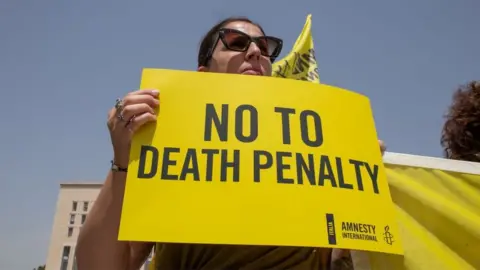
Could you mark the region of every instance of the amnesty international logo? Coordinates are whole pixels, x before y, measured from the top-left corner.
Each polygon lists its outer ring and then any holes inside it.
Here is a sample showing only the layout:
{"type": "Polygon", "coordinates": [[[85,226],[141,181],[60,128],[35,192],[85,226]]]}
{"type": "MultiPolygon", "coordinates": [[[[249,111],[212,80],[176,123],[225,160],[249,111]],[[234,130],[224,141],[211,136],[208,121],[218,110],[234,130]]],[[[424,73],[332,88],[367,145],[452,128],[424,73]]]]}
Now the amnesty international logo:
{"type": "Polygon", "coordinates": [[[389,232],[390,229],[388,225],[384,228],[385,230],[383,234],[384,236],[384,240],[387,244],[392,245],[394,241],[394,239],[393,241],[394,237],[393,234],[389,232]]]}

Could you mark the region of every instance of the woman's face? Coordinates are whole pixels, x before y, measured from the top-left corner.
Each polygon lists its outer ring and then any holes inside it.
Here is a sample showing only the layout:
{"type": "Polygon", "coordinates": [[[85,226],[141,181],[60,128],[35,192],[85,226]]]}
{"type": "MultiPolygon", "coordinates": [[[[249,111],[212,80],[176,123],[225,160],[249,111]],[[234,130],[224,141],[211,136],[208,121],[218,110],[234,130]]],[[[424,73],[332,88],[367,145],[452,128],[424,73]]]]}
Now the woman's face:
{"type": "MultiPolygon", "coordinates": [[[[256,43],[253,41],[245,52],[241,52],[227,49],[222,41],[219,39],[216,45],[210,61],[210,65],[208,67],[202,66],[197,70],[202,71],[224,73],[228,73],[263,76],[271,76],[272,71],[272,67],[269,56],[262,56],[260,49],[256,43]]],[[[238,30],[252,37],[264,36],[262,32],[257,26],[247,22],[237,21],[226,24],[223,28],[238,30]]],[[[228,38],[233,38],[236,36],[230,34],[228,38]]]]}

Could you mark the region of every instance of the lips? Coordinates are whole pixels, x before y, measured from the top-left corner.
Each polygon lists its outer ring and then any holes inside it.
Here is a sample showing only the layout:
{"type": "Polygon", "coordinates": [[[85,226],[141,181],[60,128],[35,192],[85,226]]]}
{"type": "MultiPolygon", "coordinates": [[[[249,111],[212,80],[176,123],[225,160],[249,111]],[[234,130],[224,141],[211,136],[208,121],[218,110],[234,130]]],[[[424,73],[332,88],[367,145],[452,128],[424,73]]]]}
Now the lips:
{"type": "Polygon", "coordinates": [[[248,75],[261,76],[263,76],[263,72],[262,74],[261,70],[253,69],[248,69],[244,70],[241,74],[248,75]]]}

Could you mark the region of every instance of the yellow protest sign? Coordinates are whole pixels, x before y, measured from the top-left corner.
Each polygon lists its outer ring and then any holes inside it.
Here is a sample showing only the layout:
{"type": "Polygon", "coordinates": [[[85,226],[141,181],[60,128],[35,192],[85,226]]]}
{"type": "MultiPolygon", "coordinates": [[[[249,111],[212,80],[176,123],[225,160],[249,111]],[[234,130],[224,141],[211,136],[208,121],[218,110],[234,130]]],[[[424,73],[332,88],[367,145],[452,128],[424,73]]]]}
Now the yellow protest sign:
{"type": "Polygon", "coordinates": [[[119,234],[120,240],[184,243],[335,247],[401,254],[402,249],[368,98],[353,92],[329,86],[293,80],[252,76],[153,69],[144,69],[140,88],[160,89],[160,107],[157,122],[137,132],[133,139],[119,234]]]}

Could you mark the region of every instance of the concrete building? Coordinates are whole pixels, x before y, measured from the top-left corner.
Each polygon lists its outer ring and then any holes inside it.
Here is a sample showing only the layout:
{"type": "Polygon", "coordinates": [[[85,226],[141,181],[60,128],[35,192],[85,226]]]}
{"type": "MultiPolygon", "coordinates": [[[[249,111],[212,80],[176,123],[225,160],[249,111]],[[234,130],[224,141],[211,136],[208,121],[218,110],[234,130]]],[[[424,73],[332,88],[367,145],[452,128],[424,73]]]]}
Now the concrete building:
{"type": "MultiPolygon", "coordinates": [[[[87,217],[88,213],[94,204],[102,186],[102,183],[61,183],[57,201],[52,230],[46,263],[46,270],[76,270],[76,265],[74,253],[78,235],[87,217]]],[[[139,269],[143,270],[147,270],[150,259],[139,269]]]]}

